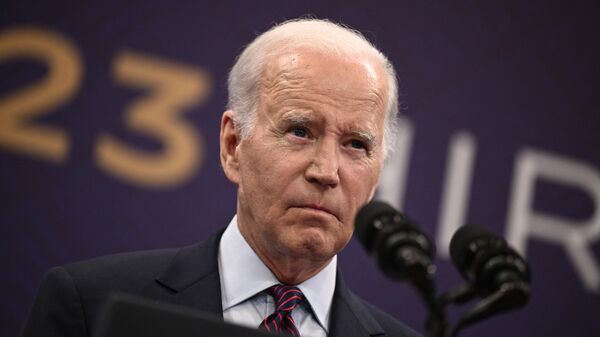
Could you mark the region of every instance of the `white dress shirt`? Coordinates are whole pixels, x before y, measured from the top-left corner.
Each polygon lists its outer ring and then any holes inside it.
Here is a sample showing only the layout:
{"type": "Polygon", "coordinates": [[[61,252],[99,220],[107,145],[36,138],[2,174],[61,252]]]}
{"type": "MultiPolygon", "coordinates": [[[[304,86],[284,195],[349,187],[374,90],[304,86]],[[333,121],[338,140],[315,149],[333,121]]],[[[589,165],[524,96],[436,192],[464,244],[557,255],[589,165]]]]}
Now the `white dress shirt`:
{"type": "MultiPolygon", "coordinates": [[[[221,238],[218,255],[218,263],[220,278],[223,313],[224,320],[237,324],[257,328],[264,319],[274,312],[275,307],[274,299],[264,291],[270,287],[280,283],[275,276],[255,253],[240,233],[237,222],[237,216],[234,216],[221,238]]],[[[300,333],[304,337],[326,337],[328,332],[331,306],[335,285],[337,259],[335,255],[328,265],[316,275],[300,284],[296,285],[303,293],[308,302],[295,308],[291,314],[300,333]]]]}

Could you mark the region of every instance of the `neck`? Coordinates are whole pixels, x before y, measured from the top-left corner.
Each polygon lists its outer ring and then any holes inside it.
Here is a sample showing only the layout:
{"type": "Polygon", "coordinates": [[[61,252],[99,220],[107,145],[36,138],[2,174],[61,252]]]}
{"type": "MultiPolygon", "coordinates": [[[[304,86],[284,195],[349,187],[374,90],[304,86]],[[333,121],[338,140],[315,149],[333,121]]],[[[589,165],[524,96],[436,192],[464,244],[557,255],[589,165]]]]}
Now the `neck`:
{"type": "Polygon", "coordinates": [[[259,257],[282,284],[293,285],[299,284],[309,279],[314,276],[326,267],[330,263],[331,259],[317,263],[304,259],[290,258],[270,259],[268,255],[261,252],[250,245],[259,257]]]}
{"type": "Polygon", "coordinates": [[[282,284],[292,285],[296,285],[309,279],[325,268],[330,262],[333,257],[326,259],[311,259],[311,254],[291,254],[283,249],[277,249],[277,244],[273,242],[268,242],[263,238],[255,237],[253,232],[247,230],[243,223],[243,220],[238,212],[238,229],[245,240],[261,260],[282,284]]]}

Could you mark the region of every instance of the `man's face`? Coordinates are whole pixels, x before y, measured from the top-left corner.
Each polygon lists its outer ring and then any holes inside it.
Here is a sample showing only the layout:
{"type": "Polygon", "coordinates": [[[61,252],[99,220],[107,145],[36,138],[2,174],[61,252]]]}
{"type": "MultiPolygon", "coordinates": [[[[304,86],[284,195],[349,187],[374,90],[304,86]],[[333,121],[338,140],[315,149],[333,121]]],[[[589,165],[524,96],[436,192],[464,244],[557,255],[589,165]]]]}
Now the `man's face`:
{"type": "Polygon", "coordinates": [[[358,209],[372,197],[378,180],[383,159],[382,154],[385,105],[387,98],[386,76],[380,66],[363,59],[348,59],[307,50],[282,54],[273,58],[266,68],[254,127],[250,137],[239,141],[234,151],[238,165],[234,174],[228,176],[238,184],[238,222],[243,236],[264,260],[284,256],[291,259],[309,259],[313,261],[327,261],[344,247],[353,235],[354,217],[358,209]]]}

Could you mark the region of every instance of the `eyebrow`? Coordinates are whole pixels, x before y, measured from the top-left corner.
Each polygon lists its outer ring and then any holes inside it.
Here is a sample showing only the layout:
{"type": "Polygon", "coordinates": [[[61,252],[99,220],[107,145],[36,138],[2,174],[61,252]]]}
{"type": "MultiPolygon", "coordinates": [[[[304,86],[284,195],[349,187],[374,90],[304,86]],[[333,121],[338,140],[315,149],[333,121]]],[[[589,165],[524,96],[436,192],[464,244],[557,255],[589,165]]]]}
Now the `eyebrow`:
{"type": "Polygon", "coordinates": [[[376,147],[377,143],[375,135],[369,132],[365,131],[357,130],[353,130],[355,131],[351,131],[351,134],[363,140],[368,143],[370,149],[374,149],[376,147]]]}
{"type": "MultiPolygon", "coordinates": [[[[315,118],[309,114],[299,113],[291,113],[284,116],[281,121],[286,125],[306,125],[315,122],[315,118]]],[[[377,138],[372,132],[361,130],[350,126],[343,129],[347,132],[353,136],[359,138],[369,144],[369,148],[374,149],[377,145],[377,138]]]]}
{"type": "Polygon", "coordinates": [[[308,124],[314,121],[314,119],[307,115],[306,114],[292,113],[293,114],[288,114],[282,118],[282,122],[286,124],[298,124],[303,125],[308,124]]]}

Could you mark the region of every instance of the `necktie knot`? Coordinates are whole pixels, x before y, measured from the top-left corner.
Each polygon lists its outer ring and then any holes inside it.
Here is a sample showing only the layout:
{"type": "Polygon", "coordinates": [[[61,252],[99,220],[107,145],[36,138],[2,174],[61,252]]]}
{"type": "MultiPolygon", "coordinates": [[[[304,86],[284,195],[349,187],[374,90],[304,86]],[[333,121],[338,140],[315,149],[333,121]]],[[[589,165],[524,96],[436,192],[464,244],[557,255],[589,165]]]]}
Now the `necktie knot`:
{"type": "Polygon", "coordinates": [[[275,285],[271,287],[266,291],[273,297],[275,301],[275,311],[289,311],[293,310],[296,306],[304,300],[304,296],[302,292],[297,287],[284,285],[275,285]]]}
{"type": "Polygon", "coordinates": [[[300,335],[291,314],[292,312],[305,298],[302,292],[297,287],[284,285],[275,285],[267,289],[267,293],[273,297],[275,302],[275,312],[264,319],[259,328],[264,329],[270,332],[281,332],[289,334],[295,337],[299,337],[300,335]]]}

